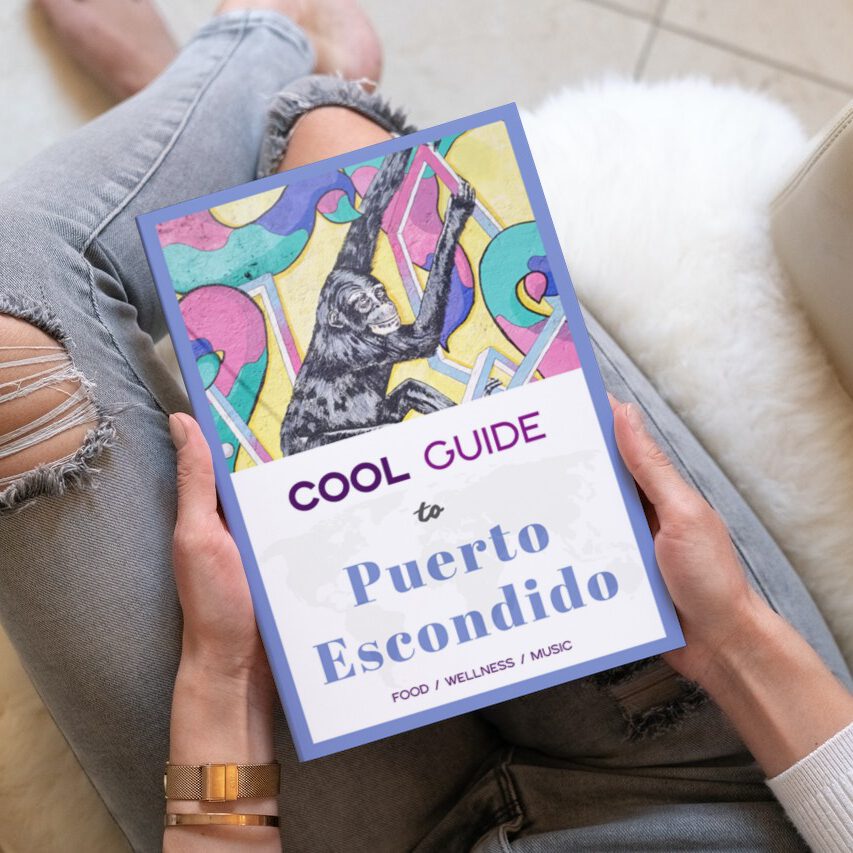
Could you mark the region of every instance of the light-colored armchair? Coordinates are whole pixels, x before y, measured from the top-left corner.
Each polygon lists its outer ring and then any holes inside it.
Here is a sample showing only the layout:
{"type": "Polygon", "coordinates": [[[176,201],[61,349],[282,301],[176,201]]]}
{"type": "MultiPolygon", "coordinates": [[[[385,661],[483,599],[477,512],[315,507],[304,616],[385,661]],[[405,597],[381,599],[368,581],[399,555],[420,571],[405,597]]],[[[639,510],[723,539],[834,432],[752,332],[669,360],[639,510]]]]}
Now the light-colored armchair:
{"type": "Polygon", "coordinates": [[[773,238],[778,255],[819,338],[826,350],[845,389],[853,398],[853,101],[825,131],[819,135],[809,156],[776,198],[771,208],[773,238]]]}

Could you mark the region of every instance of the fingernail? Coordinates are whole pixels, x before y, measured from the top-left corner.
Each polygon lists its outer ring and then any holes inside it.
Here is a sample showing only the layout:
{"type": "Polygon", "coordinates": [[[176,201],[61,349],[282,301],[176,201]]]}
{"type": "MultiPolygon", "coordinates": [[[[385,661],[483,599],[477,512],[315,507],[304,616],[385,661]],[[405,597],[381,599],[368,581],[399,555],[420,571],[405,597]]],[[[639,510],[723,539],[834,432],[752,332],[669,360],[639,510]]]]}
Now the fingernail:
{"type": "Polygon", "coordinates": [[[179,450],[184,446],[187,440],[187,435],[186,430],[180,418],[173,414],[169,415],[169,427],[171,438],[176,449],[179,450]]]}
{"type": "Polygon", "coordinates": [[[642,417],[637,407],[631,403],[625,404],[626,417],[632,429],[635,433],[642,432],[644,426],[642,417]]]}

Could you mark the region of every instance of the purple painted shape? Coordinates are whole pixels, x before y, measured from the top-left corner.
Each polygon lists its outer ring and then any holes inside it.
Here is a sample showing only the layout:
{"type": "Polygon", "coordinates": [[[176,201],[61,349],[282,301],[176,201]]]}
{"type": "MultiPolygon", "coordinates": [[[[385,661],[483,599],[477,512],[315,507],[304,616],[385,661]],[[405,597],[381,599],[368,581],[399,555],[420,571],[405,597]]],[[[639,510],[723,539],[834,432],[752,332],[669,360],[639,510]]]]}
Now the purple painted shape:
{"type": "Polygon", "coordinates": [[[199,250],[208,251],[216,250],[225,246],[230,236],[232,229],[215,220],[208,209],[190,215],[162,223],[157,226],[158,237],[163,247],[178,243],[187,245],[199,250]]]}
{"type": "Polygon", "coordinates": [[[555,280],[547,257],[535,255],[530,258],[527,265],[529,270],[540,273],[546,277],[547,281],[547,285],[543,296],[557,296],[558,292],[555,280]]]}
{"type": "Polygon", "coordinates": [[[264,352],[266,345],[266,331],[262,312],[250,297],[237,289],[221,285],[211,285],[197,288],[187,294],[180,302],[181,313],[191,339],[206,339],[214,350],[223,352],[222,363],[214,384],[226,397],[230,394],[239,371],[244,365],[256,362],[264,352]]]}
{"type": "Polygon", "coordinates": [[[305,180],[287,186],[278,201],[255,222],[272,233],[282,236],[286,236],[300,229],[310,234],[315,220],[317,204],[322,197],[331,191],[338,189],[354,204],[355,190],[351,179],[342,172],[333,171],[305,180]]]}
{"type": "MultiPolygon", "coordinates": [[[[474,293],[473,288],[463,284],[459,272],[460,267],[457,263],[451,274],[451,284],[448,296],[444,322],[440,336],[440,343],[444,349],[449,350],[448,343],[448,338],[464,321],[470,312],[474,299],[474,293]]],[[[433,256],[432,252],[423,264],[419,264],[429,271],[432,267],[433,256]]],[[[463,257],[467,263],[467,258],[463,253],[463,257]]]]}

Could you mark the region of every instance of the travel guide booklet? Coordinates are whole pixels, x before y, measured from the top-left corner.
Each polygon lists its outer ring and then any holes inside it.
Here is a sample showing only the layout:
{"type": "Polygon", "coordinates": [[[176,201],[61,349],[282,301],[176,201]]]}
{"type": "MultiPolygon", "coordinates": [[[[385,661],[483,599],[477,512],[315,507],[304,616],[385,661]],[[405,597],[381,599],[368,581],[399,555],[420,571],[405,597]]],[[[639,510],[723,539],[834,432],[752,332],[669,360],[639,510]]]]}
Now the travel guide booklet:
{"type": "Polygon", "coordinates": [[[614,446],[611,410],[517,111],[509,105],[141,216],[139,225],[194,411],[211,446],[220,500],[244,561],[260,630],[299,756],[312,759],[682,646],[681,629],[655,562],[652,540],[636,490],[614,446]]]}

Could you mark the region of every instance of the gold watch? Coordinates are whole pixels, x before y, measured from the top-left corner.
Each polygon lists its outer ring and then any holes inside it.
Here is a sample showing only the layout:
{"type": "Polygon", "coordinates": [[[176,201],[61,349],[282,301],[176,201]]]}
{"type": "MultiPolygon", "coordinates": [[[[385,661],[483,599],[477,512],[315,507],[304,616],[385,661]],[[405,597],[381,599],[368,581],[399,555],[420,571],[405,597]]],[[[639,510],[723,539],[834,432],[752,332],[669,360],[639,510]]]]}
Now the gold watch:
{"type": "Polygon", "coordinates": [[[178,765],[167,762],[164,775],[164,789],[166,800],[189,800],[207,802],[223,802],[246,798],[270,798],[279,796],[280,766],[278,762],[266,764],[247,764],[225,763],[198,765],[178,765]]]}

